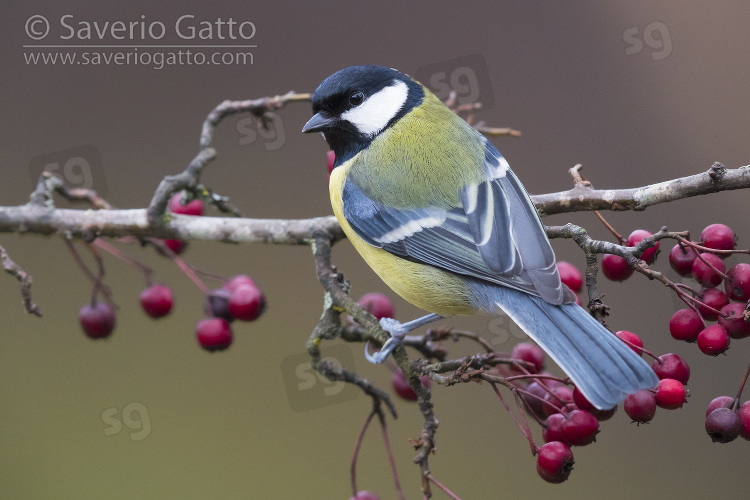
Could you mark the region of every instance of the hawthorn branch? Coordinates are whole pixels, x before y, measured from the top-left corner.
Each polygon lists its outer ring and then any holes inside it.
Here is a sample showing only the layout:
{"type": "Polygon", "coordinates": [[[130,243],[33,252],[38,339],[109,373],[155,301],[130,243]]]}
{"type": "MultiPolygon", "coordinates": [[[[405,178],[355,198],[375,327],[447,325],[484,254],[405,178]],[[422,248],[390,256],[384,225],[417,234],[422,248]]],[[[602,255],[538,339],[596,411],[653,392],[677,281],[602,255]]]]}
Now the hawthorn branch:
{"type": "MultiPolygon", "coordinates": [[[[334,243],[346,237],[333,216],[298,220],[207,217],[194,217],[173,215],[158,223],[143,209],[85,211],[69,209],[56,209],[42,203],[31,203],[26,205],[0,207],[0,233],[33,234],[46,235],[61,233],[88,240],[98,236],[118,237],[131,236],[241,243],[288,244],[310,244],[316,231],[323,231],[334,235],[334,243]]],[[[578,184],[570,191],[531,196],[541,215],[597,210],[643,210],[652,205],[713,193],[750,187],[750,166],[733,169],[718,169],[714,167],[703,173],[633,189],[598,190],[578,184]]],[[[157,191],[167,195],[154,195],[164,202],[164,209],[170,194],[190,185],[179,180],[174,182],[165,180],[157,191]]],[[[149,212],[155,207],[153,202],[149,212]]]]}
{"type": "Polygon", "coordinates": [[[333,243],[346,237],[333,216],[307,219],[257,219],[174,215],[163,225],[149,223],[146,209],[110,210],[86,210],[46,208],[38,205],[27,204],[13,207],[0,207],[0,233],[49,235],[60,234],[89,241],[97,237],[109,237],[116,238],[128,236],[172,239],[213,241],[228,243],[252,243],[298,245],[308,245],[313,241],[315,232],[322,231],[331,234],[333,243]]]}
{"type": "Polygon", "coordinates": [[[717,162],[706,172],[637,188],[623,189],[595,189],[585,183],[577,182],[573,189],[561,192],[532,196],[534,202],[542,216],[580,211],[609,210],[617,211],[630,210],[642,211],[651,206],[696,196],[750,187],[750,165],[734,169],[726,169],[723,164],[717,162]]]}

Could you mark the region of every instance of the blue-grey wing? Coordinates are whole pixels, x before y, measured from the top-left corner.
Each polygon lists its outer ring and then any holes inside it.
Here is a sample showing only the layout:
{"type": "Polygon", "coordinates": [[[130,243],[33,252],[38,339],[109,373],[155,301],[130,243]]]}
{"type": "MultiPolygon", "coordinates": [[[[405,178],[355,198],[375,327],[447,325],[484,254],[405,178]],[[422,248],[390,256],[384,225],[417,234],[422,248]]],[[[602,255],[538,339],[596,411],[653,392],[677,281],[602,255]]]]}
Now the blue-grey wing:
{"type": "Polygon", "coordinates": [[[459,193],[460,205],[449,209],[434,207],[404,209],[387,206],[366,195],[351,177],[347,179],[343,192],[344,215],[356,233],[368,243],[406,259],[427,264],[456,273],[507,286],[540,296],[547,301],[557,304],[574,300],[572,293],[560,283],[554,256],[540,219],[526,192],[504,159],[488,140],[486,146],[485,168],[487,177],[480,183],[463,186],[459,193]]]}

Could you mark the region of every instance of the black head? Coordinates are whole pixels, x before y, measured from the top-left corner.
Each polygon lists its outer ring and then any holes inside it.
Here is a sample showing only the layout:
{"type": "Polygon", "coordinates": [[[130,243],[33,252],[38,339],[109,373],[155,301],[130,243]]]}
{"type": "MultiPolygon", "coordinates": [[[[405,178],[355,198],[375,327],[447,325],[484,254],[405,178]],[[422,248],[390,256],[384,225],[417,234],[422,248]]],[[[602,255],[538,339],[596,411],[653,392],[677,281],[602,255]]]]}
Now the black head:
{"type": "Polygon", "coordinates": [[[326,78],[315,91],[312,97],[314,115],[303,128],[302,132],[322,132],[326,140],[336,156],[335,167],[344,162],[369,145],[376,136],[422,102],[424,93],[420,85],[406,75],[390,68],[370,65],[368,66],[354,66],[343,69],[326,78]]]}

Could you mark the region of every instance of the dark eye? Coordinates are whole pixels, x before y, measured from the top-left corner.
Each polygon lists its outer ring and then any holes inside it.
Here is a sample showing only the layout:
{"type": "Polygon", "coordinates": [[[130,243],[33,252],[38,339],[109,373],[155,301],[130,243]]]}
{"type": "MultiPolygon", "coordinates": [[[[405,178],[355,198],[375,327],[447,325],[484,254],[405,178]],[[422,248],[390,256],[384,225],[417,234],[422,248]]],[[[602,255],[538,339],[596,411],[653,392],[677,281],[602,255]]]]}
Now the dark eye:
{"type": "Polygon", "coordinates": [[[355,91],[357,92],[352,93],[349,98],[349,101],[352,106],[359,106],[364,100],[364,96],[363,92],[359,91],[355,91]]]}

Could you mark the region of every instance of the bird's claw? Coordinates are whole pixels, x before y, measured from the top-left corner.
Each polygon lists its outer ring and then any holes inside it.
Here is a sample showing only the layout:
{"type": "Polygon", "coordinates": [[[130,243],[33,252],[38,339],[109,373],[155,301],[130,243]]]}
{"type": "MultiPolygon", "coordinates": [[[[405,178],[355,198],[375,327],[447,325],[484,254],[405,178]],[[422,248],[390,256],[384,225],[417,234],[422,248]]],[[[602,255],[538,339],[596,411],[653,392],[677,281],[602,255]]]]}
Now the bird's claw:
{"type": "Polygon", "coordinates": [[[381,318],[380,325],[382,329],[389,332],[391,336],[382,346],[380,351],[370,354],[369,351],[369,340],[365,347],[365,356],[368,361],[374,364],[379,364],[385,361],[390,354],[402,341],[408,330],[404,328],[403,324],[392,318],[381,318]]]}
{"type": "Polygon", "coordinates": [[[401,340],[405,335],[408,331],[403,324],[396,320],[392,318],[381,318],[379,322],[382,329],[389,332],[391,336],[401,340]]]}

